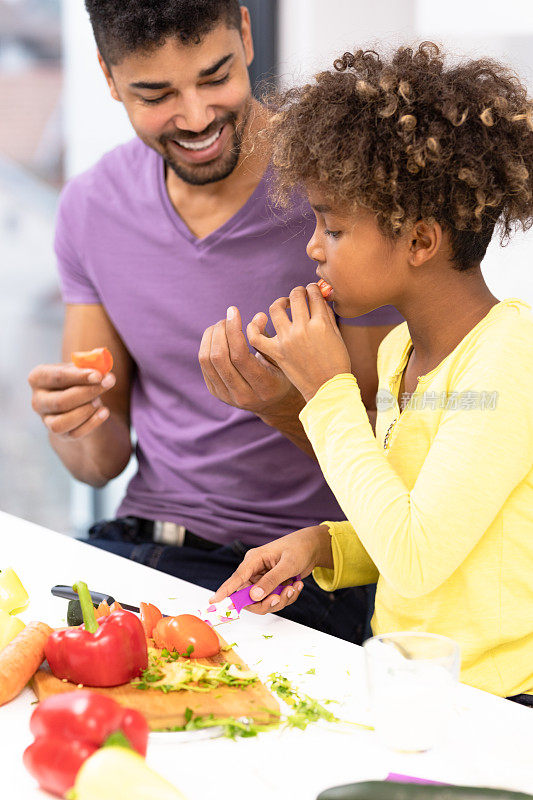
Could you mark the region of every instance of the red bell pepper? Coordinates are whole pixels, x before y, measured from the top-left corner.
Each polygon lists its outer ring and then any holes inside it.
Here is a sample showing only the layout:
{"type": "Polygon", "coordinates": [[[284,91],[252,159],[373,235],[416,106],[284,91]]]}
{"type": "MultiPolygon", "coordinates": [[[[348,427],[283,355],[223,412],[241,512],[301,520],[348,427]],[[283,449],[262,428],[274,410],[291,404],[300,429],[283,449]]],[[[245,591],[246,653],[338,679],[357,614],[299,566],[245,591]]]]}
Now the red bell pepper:
{"type": "Polygon", "coordinates": [[[124,684],[139,676],[148,664],[147,646],[143,627],[139,619],[133,613],[123,610],[116,611],[97,622],[94,609],[87,585],[80,581],[72,587],[78,594],[86,628],[77,627],[58,630],[53,632],[46,643],[45,654],[53,674],[58,678],[89,686],[109,687],[124,684]]]}
{"type": "Polygon", "coordinates": [[[102,746],[113,743],[131,747],[145,757],[147,747],[149,728],[146,720],[140,712],[122,706],[111,697],[86,690],[78,690],[52,696],[40,702],[31,717],[30,728],[36,740],[25,750],[23,758],[25,766],[43,789],[62,797],[74,785],[77,773],[84,762],[102,746]]]}

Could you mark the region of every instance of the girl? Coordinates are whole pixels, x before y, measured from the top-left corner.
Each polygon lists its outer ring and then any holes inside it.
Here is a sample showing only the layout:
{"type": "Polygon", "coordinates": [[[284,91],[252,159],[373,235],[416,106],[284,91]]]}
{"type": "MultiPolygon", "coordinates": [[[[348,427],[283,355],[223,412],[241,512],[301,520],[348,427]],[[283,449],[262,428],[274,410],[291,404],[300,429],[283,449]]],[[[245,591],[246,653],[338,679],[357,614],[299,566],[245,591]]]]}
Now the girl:
{"type": "Polygon", "coordinates": [[[329,297],[341,317],[355,317],[387,304],[395,305],[407,321],[390,332],[378,352],[378,415],[375,437],[333,315],[316,284],[297,288],[269,308],[276,337],[265,337],[266,314],[257,315],[248,328],[249,341],[260,353],[276,362],[307,401],[300,417],[324,474],[347,517],[345,522],[324,522],[249,551],[241,565],[212,598],[215,602],[252,582],[253,611],[280,610],[300,597],[302,582],[284,589],[280,597],[269,594],[277,584],[295,575],[312,576],[326,590],[378,581],[372,632],[415,630],[444,634],[458,641],[462,649],[462,681],[505,697],[533,693],[533,317],[530,307],[518,299],[497,300],[486,285],[479,267],[496,225],[505,238],[516,225],[527,229],[533,222],[533,106],[523,86],[508,70],[493,61],[477,60],[447,68],[437,46],[426,42],[416,51],[402,47],[388,59],[373,52],[347,53],[311,84],[285,94],[271,125],[279,197],[286,198],[296,184],[304,187],[317,218],[307,254],[318,263],[317,275],[333,287],[329,297]]]}

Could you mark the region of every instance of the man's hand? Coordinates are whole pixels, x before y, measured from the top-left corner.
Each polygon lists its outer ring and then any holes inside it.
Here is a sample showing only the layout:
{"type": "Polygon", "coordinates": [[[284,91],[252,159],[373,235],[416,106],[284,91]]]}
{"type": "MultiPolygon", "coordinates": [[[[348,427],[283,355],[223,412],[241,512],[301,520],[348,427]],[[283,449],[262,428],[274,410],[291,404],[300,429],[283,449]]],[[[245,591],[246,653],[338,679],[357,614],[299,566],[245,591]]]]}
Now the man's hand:
{"type": "Polygon", "coordinates": [[[315,282],[305,288],[301,286],[292,290],[289,297],[278,298],[270,307],[270,316],[276,332],[275,338],[265,337],[255,318],[248,327],[248,338],[252,346],[279,365],[289,380],[300,392],[307,403],[325,382],[339,374],[352,372],[350,357],[332,313],[315,282]],[[286,308],[290,308],[292,320],[287,315],[286,308]]]}
{"type": "Polygon", "coordinates": [[[89,369],[81,369],[70,364],[56,364],[54,365],[41,365],[32,370],[28,378],[32,391],[32,407],[39,415],[50,433],[61,438],[69,440],[79,440],[89,435],[102,425],[109,416],[109,409],[103,405],[102,395],[115,385],[115,376],[110,372],[103,380],[100,373],[89,369]]]}
{"type": "MultiPolygon", "coordinates": [[[[199,360],[206,385],[211,394],[229,405],[252,412],[260,416],[268,416],[285,406],[291,395],[298,394],[290,382],[276,364],[257,354],[251,353],[242,330],[241,316],[237,308],[229,307],[227,318],[208,328],[203,335],[199,352],[199,360]]],[[[254,319],[258,331],[264,334],[267,318],[265,314],[258,314],[254,319]]]]}

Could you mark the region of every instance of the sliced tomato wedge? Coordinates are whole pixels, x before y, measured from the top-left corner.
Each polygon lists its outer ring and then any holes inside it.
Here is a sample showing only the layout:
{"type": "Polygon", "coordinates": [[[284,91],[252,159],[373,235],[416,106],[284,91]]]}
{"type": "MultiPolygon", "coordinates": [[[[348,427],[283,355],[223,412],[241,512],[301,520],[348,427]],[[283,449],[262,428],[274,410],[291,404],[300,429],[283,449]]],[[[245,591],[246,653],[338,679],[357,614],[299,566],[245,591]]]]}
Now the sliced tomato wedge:
{"type": "Polygon", "coordinates": [[[156,606],[150,603],[140,602],[140,619],[147,638],[152,638],[153,630],[158,621],[162,619],[162,614],[156,606]]]}
{"type": "Polygon", "coordinates": [[[109,350],[105,347],[101,347],[90,351],[80,351],[71,353],[71,359],[75,366],[81,368],[93,369],[99,372],[104,376],[113,368],[113,357],[109,350]]]}
{"type": "Polygon", "coordinates": [[[320,279],[317,283],[323,297],[327,300],[331,294],[333,290],[331,286],[323,279],[320,279]]]}
{"type": "Polygon", "coordinates": [[[153,637],[156,647],[172,651],[176,650],[181,654],[188,654],[194,658],[205,658],[215,655],[220,652],[220,642],[216,633],[208,624],[196,616],[187,614],[170,617],[165,617],[158,621],[153,631],[153,637]]]}
{"type": "Polygon", "coordinates": [[[95,614],[97,619],[109,616],[111,612],[111,609],[106,601],[104,599],[95,610],[95,614]]]}

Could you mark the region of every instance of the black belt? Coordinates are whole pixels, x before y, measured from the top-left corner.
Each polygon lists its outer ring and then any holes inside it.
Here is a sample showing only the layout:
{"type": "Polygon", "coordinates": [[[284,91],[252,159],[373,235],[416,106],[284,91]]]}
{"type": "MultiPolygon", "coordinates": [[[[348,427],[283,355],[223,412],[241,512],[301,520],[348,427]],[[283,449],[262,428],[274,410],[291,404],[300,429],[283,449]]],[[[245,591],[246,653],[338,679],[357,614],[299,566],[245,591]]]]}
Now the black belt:
{"type": "Polygon", "coordinates": [[[208,551],[218,549],[221,545],[198,536],[187,529],[183,526],[171,522],[150,520],[136,517],[139,524],[139,533],[157,543],[170,546],[186,546],[208,551]]]}
{"type": "Polygon", "coordinates": [[[515,696],[507,697],[506,699],[523,705],[529,707],[533,708],[533,694],[520,694],[515,696]]]}

